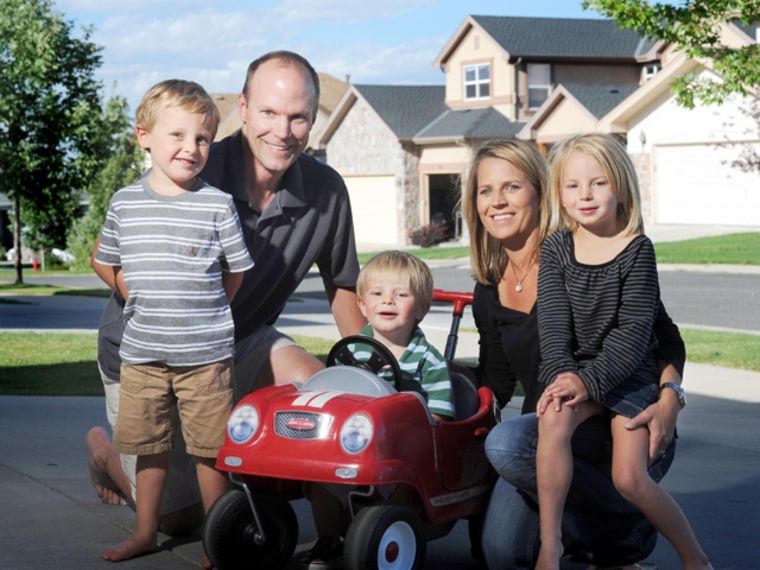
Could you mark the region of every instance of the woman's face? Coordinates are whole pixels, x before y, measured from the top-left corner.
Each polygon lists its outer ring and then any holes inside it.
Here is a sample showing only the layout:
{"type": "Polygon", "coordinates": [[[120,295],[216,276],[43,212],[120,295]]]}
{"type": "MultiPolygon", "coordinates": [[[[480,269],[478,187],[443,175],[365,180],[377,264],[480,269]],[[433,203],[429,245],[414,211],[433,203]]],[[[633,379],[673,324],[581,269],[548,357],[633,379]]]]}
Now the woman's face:
{"type": "MultiPolygon", "coordinates": [[[[500,241],[515,240],[526,241],[531,234],[538,231],[540,201],[538,192],[524,172],[506,160],[492,157],[482,159],[477,169],[476,206],[479,217],[487,233],[500,241]]],[[[518,243],[513,247],[519,247],[523,244],[518,243]]]]}

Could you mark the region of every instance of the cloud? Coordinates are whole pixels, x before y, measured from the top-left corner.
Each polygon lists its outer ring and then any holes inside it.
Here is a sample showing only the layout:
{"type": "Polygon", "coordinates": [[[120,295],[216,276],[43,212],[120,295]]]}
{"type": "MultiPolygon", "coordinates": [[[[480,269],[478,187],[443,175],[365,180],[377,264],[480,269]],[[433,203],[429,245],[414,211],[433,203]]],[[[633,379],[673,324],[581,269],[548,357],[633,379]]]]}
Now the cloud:
{"type": "MultiPolygon", "coordinates": [[[[420,14],[414,12],[439,4],[439,0],[385,0],[381,3],[368,3],[358,0],[281,0],[264,4],[236,1],[217,3],[198,0],[129,0],[62,0],[56,5],[66,16],[95,26],[91,41],[103,46],[103,65],[98,74],[109,97],[115,93],[125,96],[133,111],[144,92],[156,82],[171,77],[196,80],[211,92],[235,93],[240,90],[248,63],[270,49],[289,49],[305,55],[318,70],[343,79],[348,75],[354,83],[439,83],[443,81],[441,72],[432,68],[432,62],[446,41],[444,36],[413,38],[419,32],[420,14]]],[[[437,30],[437,35],[449,30],[437,30]]]]}

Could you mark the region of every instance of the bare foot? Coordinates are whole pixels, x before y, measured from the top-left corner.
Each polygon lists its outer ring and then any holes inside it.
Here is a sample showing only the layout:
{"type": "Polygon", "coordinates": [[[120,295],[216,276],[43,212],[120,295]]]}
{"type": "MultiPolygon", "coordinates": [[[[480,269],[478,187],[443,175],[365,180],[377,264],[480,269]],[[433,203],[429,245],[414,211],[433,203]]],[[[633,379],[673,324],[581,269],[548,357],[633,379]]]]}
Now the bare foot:
{"type": "Polygon", "coordinates": [[[206,570],[213,570],[214,567],[206,555],[204,554],[203,558],[202,559],[202,567],[206,570]]]}
{"type": "Polygon", "coordinates": [[[111,548],[104,550],[102,554],[103,559],[113,562],[117,562],[130,559],[143,554],[154,552],[157,548],[157,542],[155,534],[146,539],[133,534],[129,539],[111,548]]]}
{"type": "Polygon", "coordinates": [[[88,432],[86,440],[88,455],[88,468],[92,484],[98,496],[103,503],[115,505],[127,505],[126,499],[108,473],[108,464],[109,460],[119,459],[111,447],[109,435],[103,427],[94,427],[88,432]]]}
{"type": "Polygon", "coordinates": [[[536,562],[535,566],[535,570],[560,570],[559,561],[563,550],[561,541],[553,545],[553,549],[550,544],[545,544],[542,542],[536,562]]]}

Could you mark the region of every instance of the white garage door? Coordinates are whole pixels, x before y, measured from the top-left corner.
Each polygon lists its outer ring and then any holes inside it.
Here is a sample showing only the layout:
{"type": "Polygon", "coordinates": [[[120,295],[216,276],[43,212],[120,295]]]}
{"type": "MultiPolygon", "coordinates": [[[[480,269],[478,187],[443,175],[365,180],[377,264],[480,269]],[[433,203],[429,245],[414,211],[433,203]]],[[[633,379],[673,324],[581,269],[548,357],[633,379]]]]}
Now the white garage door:
{"type": "MultiPolygon", "coordinates": [[[[760,222],[760,173],[745,173],[729,164],[741,153],[741,145],[736,145],[718,148],[710,144],[698,145],[655,146],[654,165],[654,197],[655,207],[654,216],[656,223],[732,225],[754,225],[760,222]]],[[[760,148],[760,142],[755,147],[760,148]]]]}
{"type": "Polygon", "coordinates": [[[399,237],[399,219],[395,186],[395,177],[390,175],[362,176],[343,175],[349,194],[355,231],[356,242],[360,249],[376,245],[381,246],[396,247],[404,244],[399,237]]]}

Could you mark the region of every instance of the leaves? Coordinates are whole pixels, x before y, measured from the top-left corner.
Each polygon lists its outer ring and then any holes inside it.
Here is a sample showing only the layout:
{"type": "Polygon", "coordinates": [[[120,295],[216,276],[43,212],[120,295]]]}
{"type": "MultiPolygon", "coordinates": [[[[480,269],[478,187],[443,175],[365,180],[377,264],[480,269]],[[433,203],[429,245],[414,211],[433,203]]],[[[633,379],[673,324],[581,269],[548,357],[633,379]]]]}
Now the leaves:
{"type": "Polygon", "coordinates": [[[744,46],[724,45],[721,26],[726,22],[732,21],[748,27],[756,25],[760,14],[760,0],[690,0],[678,4],[631,0],[584,0],[583,7],[595,10],[604,16],[612,19],[623,28],[629,28],[650,37],[679,45],[691,58],[712,60],[713,69],[721,76],[721,81],[699,79],[691,76],[679,79],[674,85],[674,91],[680,104],[692,109],[698,101],[708,104],[720,104],[733,94],[746,95],[760,84],[760,54],[756,43],[744,46]]]}

